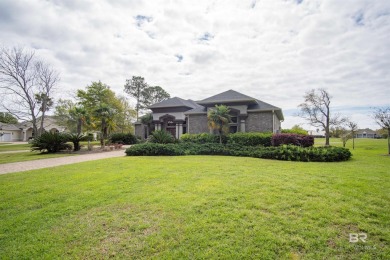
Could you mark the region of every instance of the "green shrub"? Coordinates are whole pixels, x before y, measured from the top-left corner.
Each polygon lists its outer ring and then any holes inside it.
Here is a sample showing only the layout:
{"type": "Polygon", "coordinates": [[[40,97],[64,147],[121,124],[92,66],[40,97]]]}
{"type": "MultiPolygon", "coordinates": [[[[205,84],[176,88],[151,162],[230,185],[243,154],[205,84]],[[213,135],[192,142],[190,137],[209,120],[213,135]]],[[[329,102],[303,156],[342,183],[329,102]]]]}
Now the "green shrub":
{"type": "Polygon", "coordinates": [[[237,144],[225,144],[213,143],[201,144],[186,142],[185,143],[173,144],[156,144],[150,143],[134,145],[126,150],[126,154],[131,156],[154,155],[152,156],[165,155],[224,155],[250,157],[268,159],[285,160],[289,161],[318,162],[324,162],[347,161],[352,155],[348,149],[339,147],[307,147],[307,148],[291,145],[284,145],[276,147],[250,146],[245,146],[237,144]]]}
{"type": "Polygon", "coordinates": [[[229,134],[228,136],[227,143],[230,144],[236,144],[244,146],[256,146],[261,145],[266,147],[271,146],[272,133],[249,132],[245,133],[241,132],[236,132],[238,133],[229,134]]]}
{"type": "Polygon", "coordinates": [[[88,136],[86,136],[82,134],[73,133],[71,134],[67,134],[67,141],[69,141],[73,143],[73,150],[75,151],[79,151],[81,147],[80,146],[80,142],[88,139],[88,136]]]}
{"type": "Polygon", "coordinates": [[[314,145],[314,137],[310,135],[291,134],[283,133],[281,134],[276,134],[272,135],[272,146],[289,145],[293,145],[305,147],[309,147],[314,145]]]}
{"type": "Polygon", "coordinates": [[[350,159],[352,155],[349,149],[338,147],[303,147],[292,145],[281,145],[283,146],[265,148],[261,153],[261,158],[268,159],[285,160],[289,161],[318,162],[330,162],[345,161],[350,159]]]}
{"type": "MultiPolygon", "coordinates": [[[[219,143],[219,135],[212,134],[206,133],[203,133],[199,134],[185,134],[181,135],[180,140],[182,142],[186,142],[199,144],[212,143],[219,143]]],[[[225,143],[226,143],[226,136],[222,136],[222,142],[225,143]]]]}
{"type": "Polygon", "coordinates": [[[153,132],[152,133],[150,137],[149,142],[154,143],[164,144],[175,143],[175,139],[172,135],[172,134],[164,130],[157,130],[153,132]]]}
{"type": "Polygon", "coordinates": [[[59,151],[64,150],[70,149],[73,147],[65,142],[69,141],[68,140],[68,136],[66,134],[58,133],[45,132],[40,136],[34,139],[31,143],[31,148],[34,152],[34,150],[38,150],[42,152],[46,151],[49,153],[55,153],[59,151]]]}
{"type": "Polygon", "coordinates": [[[109,141],[112,143],[119,143],[129,145],[129,144],[133,144],[137,143],[137,139],[134,134],[128,133],[114,133],[110,135],[109,141]]]}
{"type": "Polygon", "coordinates": [[[144,144],[138,144],[134,145],[129,148],[126,149],[125,153],[129,156],[159,156],[164,155],[173,156],[184,155],[184,152],[179,145],[171,144],[148,143],[142,143],[144,144]]]}

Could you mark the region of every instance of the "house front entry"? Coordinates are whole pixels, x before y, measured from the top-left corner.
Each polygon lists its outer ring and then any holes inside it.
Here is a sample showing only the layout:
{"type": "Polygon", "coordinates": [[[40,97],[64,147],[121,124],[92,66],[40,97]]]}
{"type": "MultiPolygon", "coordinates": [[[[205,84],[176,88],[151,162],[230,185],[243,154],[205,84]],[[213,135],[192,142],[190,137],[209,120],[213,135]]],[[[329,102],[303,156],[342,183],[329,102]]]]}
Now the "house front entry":
{"type": "Polygon", "coordinates": [[[183,133],[183,129],[187,128],[186,127],[185,120],[177,120],[174,116],[167,114],[161,117],[160,117],[158,121],[156,120],[154,123],[156,131],[157,130],[164,130],[168,132],[174,137],[177,139],[181,138],[180,137],[183,133]]]}

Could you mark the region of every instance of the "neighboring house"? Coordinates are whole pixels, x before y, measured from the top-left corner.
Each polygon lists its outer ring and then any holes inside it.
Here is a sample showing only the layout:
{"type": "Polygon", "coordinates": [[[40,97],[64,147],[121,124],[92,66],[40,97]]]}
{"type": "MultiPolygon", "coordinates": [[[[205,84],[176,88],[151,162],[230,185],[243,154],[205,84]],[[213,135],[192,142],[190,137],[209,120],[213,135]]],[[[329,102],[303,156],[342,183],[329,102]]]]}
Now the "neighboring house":
{"type": "Polygon", "coordinates": [[[355,138],[381,138],[381,135],[377,132],[368,128],[364,129],[358,129],[357,133],[355,134],[355,138]]]}
{"type": "MultiPolygon", "coordinates": [[[[165,130],[169,132],[178,139],[184,133],[196,134],[203,133],[210,133],[207,120],[207,113],[217,105],[225,105],[229,107],[231,112],[231,122],[229,125],[229,132],[233,133],[238,132],[279,132],[281,128],[281,123],[284,119],[283,114],[281,109],[257,99],[232,90],[227,91],[199,101],[185,100],[178,97],[174,97],[155,104],[148,108],[152,110],[153,120],[153,124],[152,128],[156,130],[165,130]]],[[[135,124],[135,135],[142,138],[146,137],[146,128],[140,121],[135,124]]]]}
{"type": "Polygon", "coordinates": [[[1,123],[0,121],[0,142],[8,142],[19,141],[21,138],[21,129],[15,124],[11,124],[1,123]]]}
{"type": "MultiPolygon", "coordinates": [[[[31,122],[26,121],[21,123],[15,124],[10,124],[0,123],[0,142],[21,141],[27,141],[34,137],[33,128],[31,122]]],[[[57,124],[54,118],[55,117],[47,116],[46,115],[44,123],[44,130],[48,132],[64,132],[65,128],[57,124]]],[[[38,118],[38,126],[40,126],[40,121],[38,118]]]]}

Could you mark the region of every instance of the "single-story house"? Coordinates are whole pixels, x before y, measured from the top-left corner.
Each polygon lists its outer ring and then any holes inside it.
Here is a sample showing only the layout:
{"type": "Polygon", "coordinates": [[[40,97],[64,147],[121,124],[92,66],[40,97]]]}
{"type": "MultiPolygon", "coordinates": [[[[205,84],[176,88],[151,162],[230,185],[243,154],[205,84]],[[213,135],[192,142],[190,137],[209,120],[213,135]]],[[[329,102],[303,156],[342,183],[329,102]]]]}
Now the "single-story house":
{"type": "MultiPolygon", "coordinates": [[[[178,97],[174,97],[152,105],[148,108],[152,111],[153,121],[152,128],[156,130],[165,130],[171,133],[174,137],[179,138],[183,134],[188,133],[192,134],[207,133],[212,131],[208,128],[207,113],[217,105],[227,105],[230,109],[231,121],[229,124],[229,130],[231,133],[240,132],[271,132],[276,133],[281,131],[281,123],[284,119],[283,113],[281,108],[274,106],[252,97],[243,94],[233,90],[229,90],[199,101],[187,100],[178,97]]],[[[135,135],[141,138],[147,138],[146,127],[140,122],[135,122],[135,135]]]]}
{"type": "Polygon", "coordinates": [[[358,129],[355,135],[355,138],[381,138],[381,135],[377,132],[368,128],[364,129],[358,129]]]}
{"type": "MultiPolygon", "coordinates": [[[[33,127],[31,122],[26,121],[21,123],[16,124],[12,124],[0,123],[0,142],[27,141],[34,137],[33,127]]],[[[57,124],[54,117],[46,116],[44,123],[44,130],[50,132],[64,132],[65,128],[57,124]]],[[[39,120],[38,118],[38,125],[40,125],[39,120]]]]}

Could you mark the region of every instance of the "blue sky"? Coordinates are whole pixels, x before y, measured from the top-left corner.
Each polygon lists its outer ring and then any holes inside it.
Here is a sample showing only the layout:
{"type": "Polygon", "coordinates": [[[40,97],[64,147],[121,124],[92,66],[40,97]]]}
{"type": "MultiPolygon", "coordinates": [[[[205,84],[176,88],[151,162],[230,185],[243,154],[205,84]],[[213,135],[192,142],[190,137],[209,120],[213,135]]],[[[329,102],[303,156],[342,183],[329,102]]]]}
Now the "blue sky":
{"type": "Polygon", "coordinates": [[[297,123],[302,125],[304,120],[294,117],[306,91],[315,88],[326,88],[333,97],[332,104],[337,112],[358,122],[359,127],[377,128],[370,116],[371,107],[390,105],[390,0],[278,0],[196,1],[196,5],[189,1],[149,1],[55,0],[41,1],[1,0],[0,5],[0,43],[6,46],[24,46],[35,50],[37,55],[54,65],[61,73],[61,86],[57,95],[66,96],[76,89],[85,87],[93,81],[100,80],[108,85],[119,94],[123,94],[124,81],[134,75],[143,76],[149,84],[161,86],[173,96],[197,100],[228,90],[233,89],[280,107],[284,110],[286,119],[282,126],[288,128],[297,123]]]}

